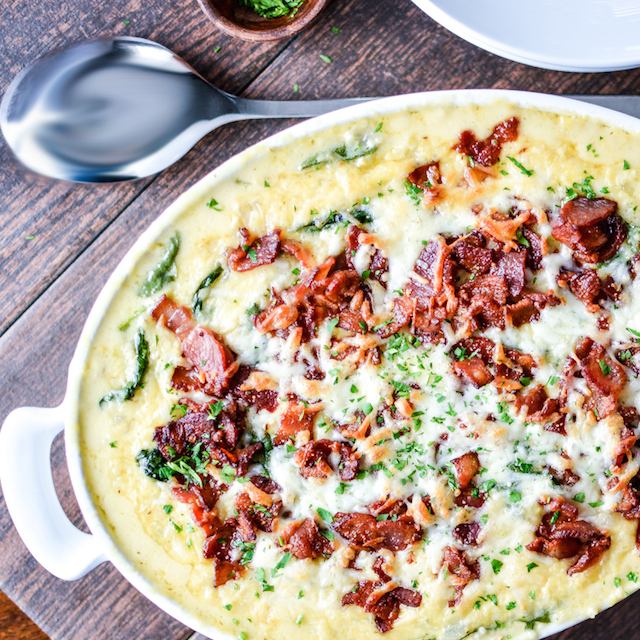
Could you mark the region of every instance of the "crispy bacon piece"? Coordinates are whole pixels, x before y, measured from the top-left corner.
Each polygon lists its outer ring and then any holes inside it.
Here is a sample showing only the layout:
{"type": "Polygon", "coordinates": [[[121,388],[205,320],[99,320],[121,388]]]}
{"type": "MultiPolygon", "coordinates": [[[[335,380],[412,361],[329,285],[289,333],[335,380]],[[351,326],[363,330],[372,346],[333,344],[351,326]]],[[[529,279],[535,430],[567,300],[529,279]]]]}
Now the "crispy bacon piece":
{"type": "Polygon", "coordinates": [[[455,539],[463,545],[476,547],[479,546],[478,538],[481,528],[480,524],[477,522],[469,522],[458,525],[453,529],[452,534],[455,539]]]}
{"type": "Polygon", "coordinates": [[[152,310],[151,315],[156,322],[160,322],[176,335],[180,342],[184,356],[193,365],[193,369],[203,382],[203,389],[211,395],[219,396],[228,385],[231,378],[238,368],[234,355],[224,344],[219,336],[209,329],[197,324],[193,318],[189,309],[179,305],[163,294],[152,310]]]}
{"type": "Polygon", "coordinates": [[[278,446],[294,440],[297,434],[305,431],[309,432],[310,438],[313,439],[314,431],[314,415],[320,411],[320,406],[306,406],[293,394],[288,394],[289,401],[281,419],[279,428],[273,440],[274,445],[278,446]]]}
{"type": "Polygon", "coordinates": [[[578,272],[571,272],[567,270],[562,270],[557,278],[558,284],[562,287],[568,287],[576,298],[584,302],[587,309],[590,313],[594,313],[598,312],[603,301],[609,299],[616,301],[619,299],[622,287],[616,284],[612,277],[608,275],[602,282],[594,269],[588,269],[578,272]]]}
{"type": "Polygon", "coordinates": [[[294,461],[300,468],[301,475],[306,478],[313,477],[326,478],[337,470],[342,481],[350,481],[354,479],[358,471],[359,455],[355,453],[350,444],[325,439],[310,442],[299,449],[294,456],[294,461]],[[336,470],[332,465],[329,457],[333,454],[339,456],[339,462],[336,470]]]}
{"type": "Polygon", "coordinates": [[[461,286],[458,292],[461,300],[466,304],[472,304],[475,298],[480,297],[490,299],[501,306],[506,304],[509,293],[508,281],[504,275],[492,274],[485,274],[477,277],[461,286]]]}
{"type": "Polygon", "coordinates": [[[387,338],[409,324],[416,313],[416,301],[408,296],[403,296],[394,299],[394,304],[391,316],[391,322],[380,327],[377,332],[381,338],[387,338]]]}
{"type": "Polygon", "coordinates": [[[250,478],[251,483],[259,489],[264,492],[268,494],[274,494],[282,491],[282,489],[278,483],[271,479],[261,475],[255,475],[250,478]]]}
{"type": "Polygon", "coordinates": [[[584,336],[577,344],[575,350],[576,355],[579,359],[583,375],[592,394],[585,403],[585,408],[597,411],[598,419],[605,418],[611,414],[616,407],[619,395],[627,382],[627,377],[622,366],[610,358],[603,346],[584,336]]]}
{"type": "Polygon", "coordinates": [[[514,349],[500,347],[487,338],[481,336],[463,339],[454,345],[449,355],[456,359],[452,363],[452,368],[455,374],[463,380],[478,388],[492,382],[499,388],[518,390],[522,385],[520,381],[523,376],[530,376],[537,363],[533,357],[514,349]]]}
{"type": "Polygon", "coordinates": [[[245,365],[241,365],[229,384],[230,393],[244,405],[249,406],[253,406],[256,410],[265,409],[270,412],[274,412],[278,406],[278,393],[275,389],[257,388],[249,388],[248,385],[252,374],[260,374],[261,372],[245,365]]]}
{"type": "Polygon", "coordinates": [[[575,473],[569,469],[565,469],[561,472],[552,467],[546,467],[556,483],[562,486],[573,486],[580,480],[580,476],[575,473]]]}
{"type": "Polygon", "coordinates": [[[246,228],[240,229],[241,241],[241,245],[236,249],[230,252],[228,256],[228,265],[231,270],[238,272],[242,272],[254,269],[260,266],[273,263],[275,260],[280,250],[280,236],[281,232],[278,228],[266,235],[252,241],[249,232],[246,228]]]}
{"type": "Polygon", "coordinates": [[[451,461],[456,471],[456,478],[461,489],[462,488],[466,488],[471,482],[474,476],[477,475],[481,467],[477,452],[468,452],[451,461]]]}
{"type": "Polygon", "coordinates": [[[199,486],[193,483],[187,488],[180,486],[174,486],[171,491],[172,495],[181,502],[191,505],[191,511],[195,523],[202,528],[206,537],[214,534],[220,524],[214,508],[220,496],[226,489],[226,485],[218,484],[211,476],[199,475],[203,484],[199,486]]]}
{"type": "Polygon", "coordinates": [[[583,302],[590,313],[596,313],[599,309],[598,300],[601,294],[601,282],[595,270],[586,270],[579,273],[573,273],[566,271],[561,271],[557,278],[558,284],[563,287],[569,287],[574,296],[583,302]]]}
{"type": "Polygon", "coordinates": [[[262,442],[257,442],[246,447],[246,448],[230,451],[219,446],[212,446],[208,448],[211,454],[213,460],[217,461],[220,466],[230,466],[234,469],[237,476],[241,477],[246,475],[250,463],[252,459],[258,452],[262,450],[263,446],[262,442]]]}
{"type": "Polygon", "coordinates": [[[292,331],[301,331],[298,340],[304,344],[313,337],[318,326],[327,319],[338,317],[341,328],[359,333],[367,332],[370,320],[372,327],[375,323],[370,308],[369,294],[356,270],[349,269],[344,254],[326,260],[323,264],[308,271],[297,284],[281,292],[265,310],[255,316],[254,323],[257,330],[262,333],[271,333],[284,338],[288,337],[292,331]],[[359,295],[359,305],[352,306],[352,301],[359,295]]]}
{"type": "Polygon", "coordinates": [[[171,421],[166,425],[155,429],[154,439],[164,457],[168,460],[172,460],[185,454],[188,446],[200,441],[205,442],[207,450],[217,445],[232,450],[236,448],[241,434],[245,426],[243,413],[238,411],[238,406],[232,401],[228,401],[214,419],[208,411],[209,405],[205,406],[203,411],[196,412],[192,411],[175,421],[171,421]]]}
{"type": "Polygon", "coordinates": [[[415,186],[423,190],[424,194],[424,202],[427,204],[436,200],[440,197],[442,189],[442,181],[438,160],[419,167],[418,167],[407,176],[407,180],[415,186]]]}
{"type": "Polygon", "coordinates": [[[566,573],[571,576],[584,571],[598,562],[601,557],[611,544],[611,537],[605,532],[601,531],[587,521],[577,519],[579,510],[574,506],[566,503],[562,497],[557,497],[550,501],[541,501],[545,506],[547,510],[536,532],[536,538],[526,546],[529,550],[559,559],[579,556],[566,573]]]}
{"type": "Polygon", "coordinates": [[[640,555],[640,476],[636,475],[622,490],[622,498],[615,511],[621,514],[626,520],[637,520],[638,524],[636,532],[636,550],[640,555]]]}
{"type": "MultiPolygon", "coordinates": [[[[458,303],[453,285],[454,279],[454,264],[450,257],[451,248],[442,237],[438,237],[427,244],[421,252],[414,267],[414,271],[419,278],[410,279],[404,290],[404,297],[399,304],[402,311],[410,311],[409,305],[413,303],[413,332],[426,338],[433,342],[439,341],[443,336],[440,325],[443,320],[451,318],[457,309],[458,303]]],[[[404,314],[403,319],[409,314],[404,314]]]]}
{"type": "Polygon", "coordinates": [[[473,162],[488,167],[494,165],[499,159],[503,144],[517,139],[519,122],[518,118],[512,117],[497,124],[491,134],[483,140],[477,140],[473,132],[466,130],[459,134],[459,141],[453,148],[458,152],[473,159],[473,162]]]}
{"type": "Polygon", "coordinates": [[[402,550],[415,543],[421,539],[421,529],[412,518],[378,520],[372,515],[361,513],[347,513],[339,512],[334,515],[333,529],[347,540],[350,547],[359,550],[373,550],[384,548],[394,552],[402,550]]]}
{"type": "Polygon", "coordinates": [[[526,263],[528,267],[534,271],[539,270],[542,266],[542,258],[547,252],[547,246],[546,239],[544,239],[527,227],[522,227],[522,235],[529,245],[526,248],[527,259],[526,263]]]}
{"type": "Polygon", "coordinates": [[[550,431],[566,435],[565,426],[566,414],[561,411],[561,400],[558,398],[549,398],[547,394],[546,388],[541,385],[536,385],[519,395],[516,399],[515,405],[517,412],[526,407],[525,415],[528,422],[545,423],[544,429],[550,431]]]}
{"type": "Polygon", "coordinates": [[[491,268],[493,261],[493,250],[486,248],[487,241],[484,235],[478,231],[474,231],[465,237],[455,241],[452,248],[452,256],[459,266],[475,276],[488,273],[491,268]]]}
{"type": "Polygon", "coordinates": [[[446,579],[454,588],[455,592],[455,596],[453,600],[449,601],[449,607],[453,607],[459,603],[462,597],[462,593],[464,589],[471,581],[480,577],[480,569],[478,561],[472,562],[466,557],[464,553],[454,547],[449,546],[444,548],[444,552],[442,568],[446,573],[446,579]]]}
{"type": "Polygon", "coordinates": [[[506,305],[506,315],[507,319],[513,326],[518,327],[531,322],[539,320],[540,312],[547,306],[556,306],[562,303],[561,299],[550,292],[546,294],[525,290],[524,294],[516,303],[506,305]]]}
{"type": "Polygon", "coordinates": [[[400,605],[419,607],[422,600],[421,594],[414,590],[395,586],[390,577],[382,569],[383,561],[379,556],[374,563],[373,569],[380,576],[378,581],[359,581],[354,588],[342,597],[342,606],[353,604],[362,607],[366,612],[374,614],[377,629],[382,633],[391,630],[399,615],[400,605]]]}
{"type": "Polygon", "coordinates": [[[420,166],[413,170],[407,177],[410,183],[426,191],[433,189],[436,185],[441,184],[441,177],[438,160],[424,165],[420,166]]]}
{"type": "Polygon", "coordinates": [[[241,538],[245,542],[249,542],[255,540],[257,531],[273,532],[276,518],[282,506],[281,501],[273,501],[268,507],[260,504],[253,501],[248,493],[240,493],[236,498],[234,505],[237,512],[238,532],[241,538]]]}
{"type": "MultiPolygon", "coordinates": [[[[348,230],[345,239],[346,243],[345,252],[346,261],[351,270],[355,270],[355,263],[354,259],[357,252],[363,245],[362,241],[365,237],[370,235],[366,230],[352,224],[348,230]]],[[[380,249],[375,248],[371,256],[367,270],[369,271],[369,278],[375,280],[386,288],[386,281],[385,277],[388,272],[388,260],[380,249]]]]}
{"type": "Polygon", "coordinates": [[[326,538],[321,532],[316,523],[311,517],[307,519],[290,523],[284,530],[282,536],[285,551],[292,553],[297,559],[314,559],[320,557],[328,557],[333,553],[334,547],[333,543],[326,538]]]}
{"type": "MultiPolygon", "coordinates": [[[[527,251],[524,249],[510,251],[509,253],[499,252],[495,265],[491,270],[491,274],[504,277],[508,289],[508,293],[513,297],[518,297],[522,293],[525,283],[525,269],[527,258],[527,251]]],[[[494,299],[497,299],[494,294],[494,299]]]]}
{"type": "Polygon", "coordinates": [[[635,345],[616,350],[615,354],[618,361],[630,369],[636,374],[640,374],[640,345],[635,345]]]}
{"type": "Polygon", "coordinates": [[[478,389],[490,383],[494,377],[480,357],[473,357],[463,361],[455,361],[452,363],[453,373],[478,389]]]}
{"type": "Polygon", "coordinates": [[[565,203],[552,227],[552,236],[572,249],[577,260],[588,263],[605,262],[615,255],[626,238],[627,232],[626,224],[618,214],[616,202],[605,198],[589,198],[580,196],[565,203]]]}
{"type": "Polygon", "coordinates": [[[238,533],[238,524],[236,519],[228,519],[223,525],[219,520],[214,532],[206,538],[203,547],[203,556],[207,559],[213,559],[215,568],[214,587],[220,586],[232,579],[240,577],[244,574],[245,567],[241,563],[241,559],[236,548],[241,542],[238,533]]]}

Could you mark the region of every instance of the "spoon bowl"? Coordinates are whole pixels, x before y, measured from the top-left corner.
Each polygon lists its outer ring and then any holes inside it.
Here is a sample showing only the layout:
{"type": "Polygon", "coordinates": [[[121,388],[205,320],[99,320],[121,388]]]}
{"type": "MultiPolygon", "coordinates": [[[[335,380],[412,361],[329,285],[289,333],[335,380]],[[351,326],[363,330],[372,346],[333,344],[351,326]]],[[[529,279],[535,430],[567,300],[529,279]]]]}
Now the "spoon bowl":
{"type": "Polygon", "coordinates": [[[138,38],[119,37],[110,39],[86,42],[47,57],[26,68],[12,82],[0,105],[0,127],[9,145],[20,160],[32,170],[56,178],[80,182],[108,182],[139,178],[156,173],[179,159],[204,135],[214,127],[237,118],[238,109],[234,97],[212,87],[185,62],[161,45],[138,38]]]}

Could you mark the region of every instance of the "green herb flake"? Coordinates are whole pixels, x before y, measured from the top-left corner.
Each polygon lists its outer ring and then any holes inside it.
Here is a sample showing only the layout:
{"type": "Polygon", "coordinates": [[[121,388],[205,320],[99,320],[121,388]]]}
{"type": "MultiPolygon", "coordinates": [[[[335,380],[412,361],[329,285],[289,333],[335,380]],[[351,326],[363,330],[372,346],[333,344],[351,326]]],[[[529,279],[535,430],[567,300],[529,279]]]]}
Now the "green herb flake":
{"type": "Polygon", "coordinates": [[[173,510],[173,506],[168,504],[163,506],[163,510],[166,514],[170,514],[173,510]]]}
{"type": "Polygon", "coordinates": [[[605,377],[609,375],[611,373],[611,369],[604,359],[599,361],[599,365],[602,372],[605,377]]]}
{"type": "Polygon", "coordinates": [[[573,500],[580,503],[584,503],[585,499],[585,494],[581,492],[581,493],[576,494],[573,498],[573,500]]]}
{"type": "Polygon", "coordinates": [[[506,610],[511,610],[515,608],[516,607],[516,603],[514,602],[509,602],[505,607],[506,610]]]}
{"type": "Polygon", "coordinates": [[[109,443],[109,446],[112,448],[117,448],[117,441],[113,441],[109,443]]]}
{"type": "Polygon", "coordinates": [[[295,83],[293,86],[293,91],[296,93],[298,93],[300,89],[300,87],[298,83],[295,83]]]}
{"type": "Polygon", "coordinates": [[[534,170],[530,170],[525,168],[519,161],[512,157],[508,156],[507,155],[508,160],[509,160],[525,175],[529,177],[533,175],[534,174],[534,170]]]}
{"type": "Polygon", "coordinates": [[[276,577],[277,573],[286,566],[291,558],[292,554],[288,552],[283,555],[283,556],[276,565],[271,571],[272,577],[276,577]]]}
{"type": "Polygon", "coordinates": [[[628,170],[630,169],[630,165],[628,161],[626,160],[624,160],[623,163],[623,170],[628,170]]]}
{"type": "Polygon", "coordinates": [[[497,559],[493,559],[491,562],[492,569],[494,574],[497,575],[499,574],[502,568],[504,563],[501,561],[497,559]]]}
{"type": "Polygon", "coordinates": [[[531,570],[538,567],[540,565],[536,565],[538,564],[531,562],[533,563],[528,564],[526,568],[528,573],[532,571],[531,570]]]}
{"type": "Polygon", "coordinates": [[[328,64],[330,64],[334,61],[327,55],[323,54],[319,54],[319,58],[324,62],[328,64]]]}
{"type": "Polygon", "coordinates": [[[335,520],[334,519],[331,513],[328,511],[322,508],[317,508],[317,512],[320,516],[325,522],[331,523],[335,520]]]}
{"type": "Polygon", "coordinates": [[[300,6],[303,4],[304,0],[239,0],[239,5],[248,7],[261,17],[269,19],[295,15],[300,6]]]}
{"type": "Polygon", "coordinates": [[[297,624],[295,625],[300,625],[303,621],[304,620],[304,616],[303,614],[299,614],[295,622],[297,624]]]}

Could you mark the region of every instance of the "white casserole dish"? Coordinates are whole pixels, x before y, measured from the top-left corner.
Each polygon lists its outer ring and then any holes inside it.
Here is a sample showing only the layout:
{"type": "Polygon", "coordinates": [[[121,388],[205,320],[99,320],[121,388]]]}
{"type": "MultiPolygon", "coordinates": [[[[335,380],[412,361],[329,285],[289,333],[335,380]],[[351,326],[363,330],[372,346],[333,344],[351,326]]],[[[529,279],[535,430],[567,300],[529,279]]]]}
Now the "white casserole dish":
{"type": "MultiPolygon", "coordinates": [[[[114,296],[145,251],[173,222],[189,203],[200,200],[220,181],[231,175],[246,163],[267,154],[269,150],[316,133],[332,126],[361,118],[428,106],[486,104],[499,100],[547,111],[592,117],[635,133],[640,133],[640,121],[602,108],[564,98],[524,92],[483,90],[479,91],[445,91],[392,97],[355,106],[302,123],[276,135],[232,158],[181,195],[141,236],[115,270],[95,302],[87,320],[71,363],[66,395],[62,404],[54,409],[23,408],[13,411],[7,418],[0,433],[0,480],[9,511],[18,531],[29,550],[43,567],[61,579],[70,580],[78,579],[103,562],[110,560],[129,582],[165,612],[205,635],[218,639],[231,637],[205,624],[158,591],[151,582],[136,569],[113,541],[92,500],[83,473],[79,440],[78,409],[82,374],[91,344],[102,319],[114,296]],[[92,534],[82,533],[69,522],[58,502],[50,473],[50,449],[53,438],[63,430],[70,476],[79,505],[92,534]]],[[[549,625],[543,632],[549,636],[562,628],[549,625]]]]}

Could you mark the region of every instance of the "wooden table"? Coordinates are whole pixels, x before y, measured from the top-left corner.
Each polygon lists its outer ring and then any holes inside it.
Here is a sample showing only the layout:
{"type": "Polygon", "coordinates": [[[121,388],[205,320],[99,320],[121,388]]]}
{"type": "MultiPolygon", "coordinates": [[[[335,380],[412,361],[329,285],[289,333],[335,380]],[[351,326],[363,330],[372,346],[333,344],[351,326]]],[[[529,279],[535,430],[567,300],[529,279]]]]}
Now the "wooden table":
{"type": "MultiPolygon", "coordinates": [[[[313,26],[290,40],[267,44],[249,44],[224,36],[209,24],[194,0],[69,0],[43,3],[6,0],[0,4],[0,90],[4,90],[12,78],[28,63],[44,53],[85,38],[119,34],[147,37],[174,50],[220,88],[246,97],[284,99],[380,96],[433,89],[484,87],[521,89],[555,93],[632,93],[640,83],[640,70],[599,74],[573,74],[536,69],[498,58],[457,38],[419,11],[410,0],[336,0],[313,26]],[[331,64],[320,59],[320,53],[331,57],[331,64]]],[[[0,419],[17,406],[55,406],[63,399],[67,367],[89,308],[109,274],[142,231],[180,193],[227,158],[293,123],[289,121],[257,121],[231,124],[210,134],[177,164],[156,177],[125,184],[86,186],[48,181],[24,170],[0,141],[0,288],[4,310],[0,316],[0,419]]],[[[107,563],[77,582],[63,582],[51,576],[34,561],[15,532],[0,495],[0,588],[54,640],[194,640],[203,638],[167,616],[138,593],[107,563]]],[[[640,604],[640,593],[594,619],[558,636],[564,640],[627,640],[640,637],[640,625],[633,609],[640,604]]],[[[75,524],[85,527],[74,499],[66,469],[63,446],[59,437],[52,453],[55,480],[63,506],[75,524]]],[[[28,638],[18,625],[6,638],[28,638]]]]}

